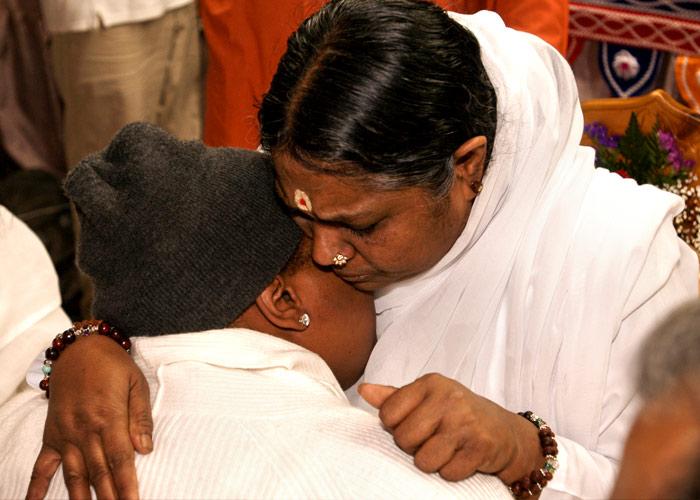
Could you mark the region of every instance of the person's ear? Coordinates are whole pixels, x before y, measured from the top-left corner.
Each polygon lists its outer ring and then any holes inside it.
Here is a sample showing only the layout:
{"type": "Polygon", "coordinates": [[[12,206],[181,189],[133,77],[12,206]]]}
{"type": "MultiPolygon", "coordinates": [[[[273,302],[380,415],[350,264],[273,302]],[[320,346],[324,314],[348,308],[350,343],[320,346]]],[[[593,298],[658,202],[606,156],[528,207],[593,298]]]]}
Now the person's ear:
{"type": "Polygon", "coordinates": [[[485,136],[477,136],[469,139],[457,148],[453,156],[455,172],[455,180],[463,185],[467,196],[470,199],[476,197],[482,189],[482,178],[483,178],[487,146],[487,140],[485,136]]]}
{"type": "Polygon", "coordinates": [[[277,275],[274,279],[256,299],[256,305],[266,319],[275,326],[281,329],[297,331],[304,331],[308,326],[308,320],[304,322],[304,314],[308,319],[308,313],[304,310],[301,298],[289,281],[284,279],[281,275],[277,275]]]}

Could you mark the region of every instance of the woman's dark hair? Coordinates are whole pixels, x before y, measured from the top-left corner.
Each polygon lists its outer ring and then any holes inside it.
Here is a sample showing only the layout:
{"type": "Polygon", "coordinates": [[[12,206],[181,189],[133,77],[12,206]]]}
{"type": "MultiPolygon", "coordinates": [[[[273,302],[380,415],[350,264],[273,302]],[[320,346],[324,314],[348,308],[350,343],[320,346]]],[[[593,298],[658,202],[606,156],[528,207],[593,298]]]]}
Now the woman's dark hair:
{"type": "Polygon", "coordinates": [[[266,151],[287,154],[311,170],[347,176],[361,176],[381,190],[412,186],[426,187],[439,195],[447,192],[452,183],[453,171],[452,155],[463,142],[474,136],[483,135],[487,137],[487,162],[490,155],[496,131],[496,95],[480,58],[480,47],[475,37],[432,3],[420,0],[334,0],[308,19],[289,37],[287,49],[259,109],[262,146],[266,151]]]}

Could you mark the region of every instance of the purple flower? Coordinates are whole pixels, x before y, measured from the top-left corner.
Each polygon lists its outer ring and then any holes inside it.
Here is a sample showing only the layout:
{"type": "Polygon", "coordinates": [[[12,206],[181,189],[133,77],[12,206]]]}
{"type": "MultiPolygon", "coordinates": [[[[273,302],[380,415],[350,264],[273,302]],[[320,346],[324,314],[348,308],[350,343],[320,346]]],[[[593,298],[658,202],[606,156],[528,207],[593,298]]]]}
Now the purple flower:
{"type": "Polygon", "coordinates": [[[620,135],[613,135],[606,137],[604,141],[600,141],[602,142],[600,143],[606,147],[614,148],[617,148],[619,144],[620,135]]]}
{"type": "Polygon", "coordinates": [[[680,171],[681,167],[682,167],[683,161],[682,157],[675,151],[670,151],[668,154],[668,161],[672,166],[676,172],[680,171]]]}
{"type": "Polygon", "coordinates": [[[593,122],[584,126],[584,131],[590,138],[604,147],[617,148],[620,135],[609,136],[607,127],[603,124],[599,122],[593,122]]]}
{"type": "Polygon", "coordinates": [[[667,161],[677,173],[682,169],[687,168],[687,162],[684,161],[680,150],[672,133],[662,130],[658,130],[657,135],[660,146],[668,152],[667,161]]]}
{"type": "Polygon", "coordinates": [[[675,138],[672,133],[662,130],[658,130],[657,135],[659,142],[662,148],[669,152],[676,148],[675,138]]]}

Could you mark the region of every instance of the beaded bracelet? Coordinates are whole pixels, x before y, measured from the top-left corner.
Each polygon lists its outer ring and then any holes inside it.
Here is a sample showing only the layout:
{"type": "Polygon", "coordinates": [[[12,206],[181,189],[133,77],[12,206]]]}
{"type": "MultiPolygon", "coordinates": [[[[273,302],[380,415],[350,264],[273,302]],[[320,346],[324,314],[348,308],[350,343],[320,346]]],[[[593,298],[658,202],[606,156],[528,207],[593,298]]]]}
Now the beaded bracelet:
{"type": "Polygon", "coordinates": [[[530,411],[517,413],[521,416],[533,423],[538,429],[538,434],[543,453],[545,457],[545,462],[542,468],[534,470],[528,475],[512,483],[509,488],[513,496],[518,499],[525,499],[540,493],[552,478],[559,465],[556,457],[558,453],[558,449],[554,433],[544,420],[534,414],[530,411]]]}
{"type": "Polygon", "coordinates": [[[45,360],[42,367],[44,377],[39,384],[40,389],[45,390],[47,399],[49,396],[49,385],[52,368],[52,364],[59,358],[61,352],[74,342],[79,337],[85,337],[97,334],[112,338],[124,349],[130,353],[131,343],[128,337],[118,329],[103,321],[95,320],[85,321],[74,323],[71,328],[59,334],[53,339],[52,344],[45,352],[45,360]]]}

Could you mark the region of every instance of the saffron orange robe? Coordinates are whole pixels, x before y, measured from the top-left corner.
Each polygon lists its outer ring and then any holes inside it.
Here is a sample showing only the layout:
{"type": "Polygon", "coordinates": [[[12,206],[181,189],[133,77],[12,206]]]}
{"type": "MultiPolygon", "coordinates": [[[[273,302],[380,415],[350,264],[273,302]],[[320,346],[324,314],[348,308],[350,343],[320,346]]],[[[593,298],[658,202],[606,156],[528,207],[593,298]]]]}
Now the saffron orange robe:
{"type": "MultiPolygon", "coordinates": [[[[278,62],[286,48],[286,40],[302,21],[325,4],[323,0],[201,0],[201,15],[209,53],[207,72],[204,141],[211,146],[233,146],[254,149],[259,145],[257,114],[259,104],[270,83],[278,62]]],[[[566,46],[568,19],[568,0],[436,0],[437,4],[449,10],[470,13],[485,9],[497,11],[508,26],[539,35],[563,52],[566,46]]]]}

